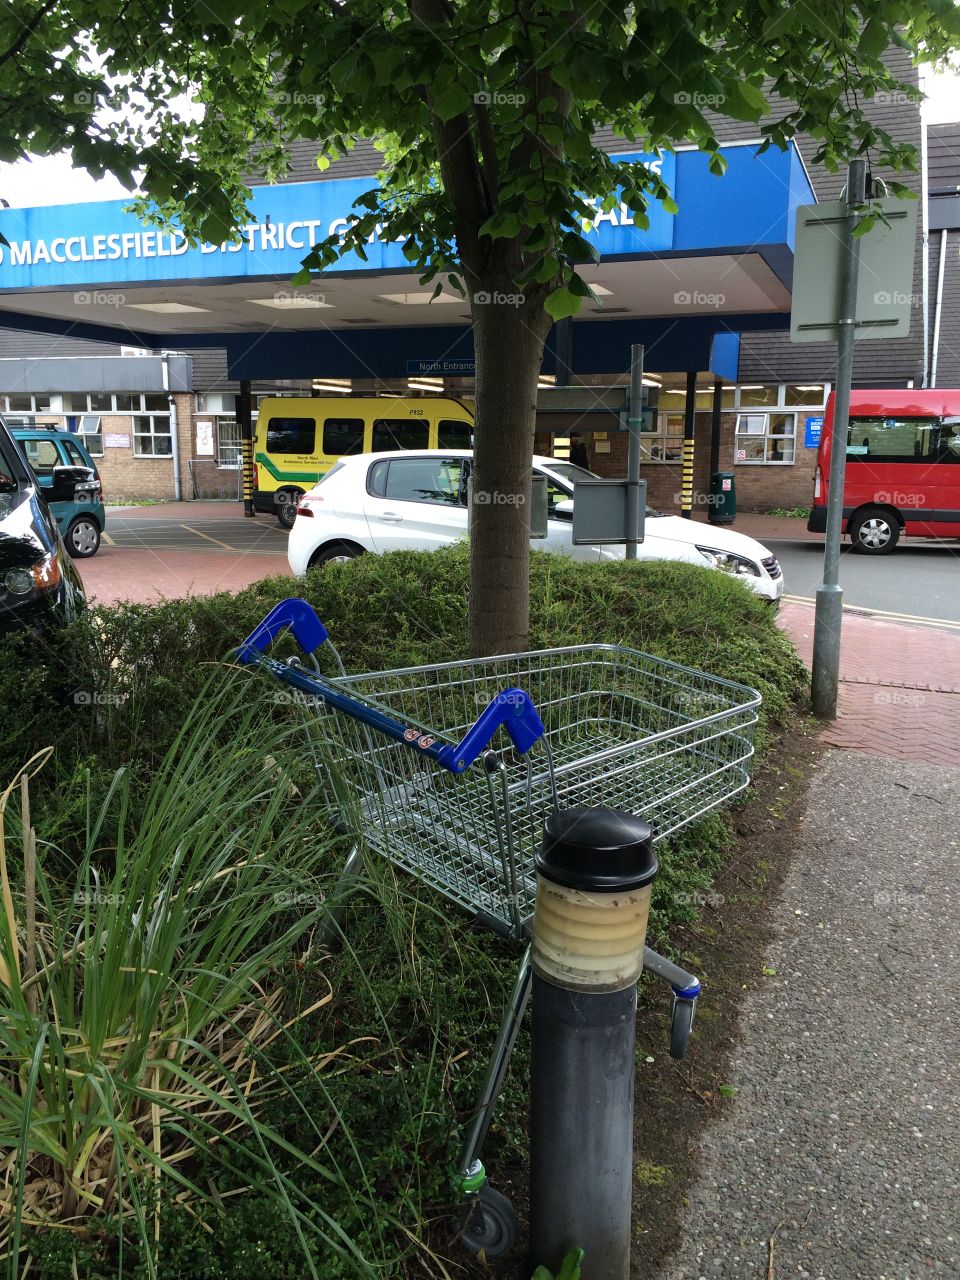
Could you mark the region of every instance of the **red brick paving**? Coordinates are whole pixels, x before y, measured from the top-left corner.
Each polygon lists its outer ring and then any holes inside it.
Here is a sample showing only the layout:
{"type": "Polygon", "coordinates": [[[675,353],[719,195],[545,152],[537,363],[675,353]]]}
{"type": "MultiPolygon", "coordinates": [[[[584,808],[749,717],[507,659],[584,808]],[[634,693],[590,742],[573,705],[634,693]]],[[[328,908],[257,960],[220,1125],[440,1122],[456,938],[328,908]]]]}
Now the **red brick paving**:
{"type": "MultiPolygon", "coordinates": [[[[845,611],[841,644],[841,674],[837,720],[824,726],[823,739],[827,744],[890,758],[960,767],[960,631],[884,621],[845,611]]],[[[779,624],[789,636],[807,667],[811,665],[814,625],[814,607],[786,602],[781,608],[779,624]]]]}
{"type": "Polygon", "coordinates": [[[95,557],[79,562],[78,566],[88,595],[95,603],[108,604],[117,602],[150,603],[193,595],[206,595],[221,591],[235,592],[262,578],[278,574],[291,575],[285,554],[221,551],[211,545],[209,550],[157,550],[102,545],[95,557]]]}

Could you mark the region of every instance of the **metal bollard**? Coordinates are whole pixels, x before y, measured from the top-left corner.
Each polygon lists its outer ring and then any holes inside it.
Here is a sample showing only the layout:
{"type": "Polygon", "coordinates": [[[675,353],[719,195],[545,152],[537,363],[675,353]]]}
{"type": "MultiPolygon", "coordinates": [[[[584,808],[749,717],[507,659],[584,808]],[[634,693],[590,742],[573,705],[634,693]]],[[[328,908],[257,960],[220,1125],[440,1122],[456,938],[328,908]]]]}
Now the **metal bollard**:
{"type": "Polygon", "coordinates": [[[652,884],[657,872],[649,825],[636,816],[605,808],[576,808],[554,813],[546,822],[542,851],[537,857],[538,885],[533,927],[530,1252],[533,1266],[544,1265],[555,1275],[569,1249],[583,1248],[582,1280],[628,1280],[630,1270],[634,1109],[636,985],[641,972],[652,884]]]}

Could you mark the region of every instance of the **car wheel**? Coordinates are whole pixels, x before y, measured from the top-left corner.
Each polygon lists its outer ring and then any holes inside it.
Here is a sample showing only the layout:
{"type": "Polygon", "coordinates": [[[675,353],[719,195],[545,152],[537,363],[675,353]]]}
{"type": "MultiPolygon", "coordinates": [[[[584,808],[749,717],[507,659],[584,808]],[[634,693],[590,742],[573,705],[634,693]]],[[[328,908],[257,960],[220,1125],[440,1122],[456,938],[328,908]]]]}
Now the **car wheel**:
{"type": "Polygon", "coordinates": [[[94,555],[100,547],[101,533],[98,523],[89,516],[78,516],[71,522],[66,533],[65,542],[69,555],[74,558],[87,558],[94,555]]]}
{"type": "Polygon", "coordinates": [[[851,522],[849,531],[853,551],[863,554],[881,555],[891,553],[898,543],[900,535],[900,526],[896,516],[887,510],[880,508],[867,508],[857,514],[851,522]]]}
{"type": "Polygon", "coordinates": [[[342,563],[358,557],[364,553],[363,549],[355,545],[342,542],[329,543],[314,554],[309,563],[309,568],[316,568],[329,563],[342,563]]]}
{"type": "Polygon", "coordinates": [[[280,526],[288,530],[292,528],[296,515],[297,507],[302,496],[302,491],[297,489],[279,490],[275,496],[277,518],[280,526]]]}

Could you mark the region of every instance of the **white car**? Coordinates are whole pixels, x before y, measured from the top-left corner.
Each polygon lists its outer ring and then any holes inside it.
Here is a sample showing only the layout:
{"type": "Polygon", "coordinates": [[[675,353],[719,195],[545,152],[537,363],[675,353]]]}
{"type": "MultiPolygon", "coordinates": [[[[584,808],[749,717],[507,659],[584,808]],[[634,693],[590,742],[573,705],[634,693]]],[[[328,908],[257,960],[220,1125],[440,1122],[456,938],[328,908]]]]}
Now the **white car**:
{"type": "MultiPolygon", "coordinates": [[[[301,577],[309,568],[332,561],[349,559],[366,552],[381,553],[400,549],[431,550],[453,543],[467,534],[466,482],[473,455],[470,451],[454,449],[361,454],[339,460],[315,487],[302,496],[288,542],[288,561],[294,574],[301,577]]],[[[644,540],[637,548],[638,559],[677,560],[730,572],[765,599],[777,604],[783,592],[783,575],[777,560],[762,544],[740,533],[647,509],[644,540]]],[[[624,559],[625,549],[619,545],[574,545],[572,539],[572,501],[575,481],[592,475],[573,464],[544,457],[533,457],[534,474],[546,476],[549,514],[547,538],[533,540],[533,546],[587,561],[624,559]]]]}

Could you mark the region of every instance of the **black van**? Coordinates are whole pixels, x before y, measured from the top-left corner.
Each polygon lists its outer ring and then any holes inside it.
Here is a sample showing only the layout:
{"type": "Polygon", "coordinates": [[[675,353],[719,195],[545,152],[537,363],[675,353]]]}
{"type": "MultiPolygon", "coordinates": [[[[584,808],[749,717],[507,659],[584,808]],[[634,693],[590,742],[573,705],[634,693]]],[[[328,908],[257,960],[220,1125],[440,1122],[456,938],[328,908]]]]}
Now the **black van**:
{"type": "MultiPolygon", "coordinates": [[[[75,619],[83,609],[85,600],[82,582],[76,569],[66,552],[55,521],[40,493],[37,480],[19,446],[0,419],[0,637],[12,631],[27,628],[37,633],[75,619]]],[[[64,496],[71,495],[77,483],[89,478],[73,467],[55,468],[53,484],[56,492],[64,496]]]]}

